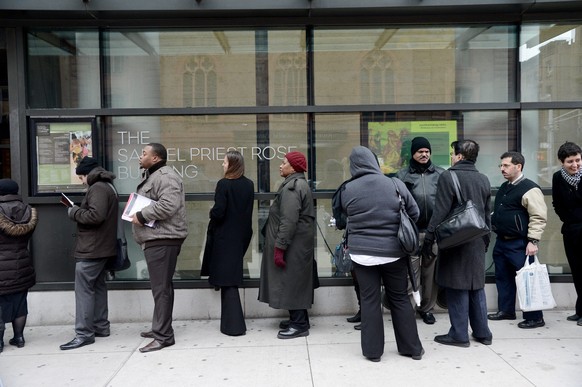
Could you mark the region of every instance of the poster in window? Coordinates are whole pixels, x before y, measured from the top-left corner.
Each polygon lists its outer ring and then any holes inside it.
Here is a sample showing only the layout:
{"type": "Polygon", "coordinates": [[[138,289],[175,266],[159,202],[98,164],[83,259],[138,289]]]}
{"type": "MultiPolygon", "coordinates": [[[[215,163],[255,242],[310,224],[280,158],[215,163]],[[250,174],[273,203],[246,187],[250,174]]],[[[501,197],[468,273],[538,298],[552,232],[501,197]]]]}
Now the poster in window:
{"type": "Polygon", "coordinates": [[[41,120],[37,119],[33,121],[35,144],[36,170],[32,172],[36,179],[36,193],[50,193],[82,191],[84,187],[75,170],[81,159],[87,156],[93,156],[93,119],[69,120],[62,120],[54,119],[41,120]]]}
{"type": "Polygon", "coordinates": [[[452,120],[445,120],[441,121],[411,121],[389,122],[368,122],[368,146],[377,156],[383,174],[392,174],[408,164],[411,157],[410,148],[412,139],[419,136],[427,138],[431,144],[431,161],[437,165],[447,169],[450,165],[450,143],[457,139],[457,122],[452,120]]]}

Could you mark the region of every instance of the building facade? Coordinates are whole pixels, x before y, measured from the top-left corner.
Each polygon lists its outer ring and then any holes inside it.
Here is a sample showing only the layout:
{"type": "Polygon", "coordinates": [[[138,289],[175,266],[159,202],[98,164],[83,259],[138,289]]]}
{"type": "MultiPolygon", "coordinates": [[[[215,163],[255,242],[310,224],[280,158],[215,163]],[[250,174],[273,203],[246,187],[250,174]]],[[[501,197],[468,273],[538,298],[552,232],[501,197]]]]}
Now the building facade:
{"type": "MultiPolygon", "coordinates": [[[[255,182],[254,236],[245,260],[246,287],[256,287],[262,251],[261,227],[267,217],[269,204],[281,180],[278,168],[285,153],[296,149],[308,155],[308,174],[317,204],[316,260],[324,287],[350,283],[346,278],[336,278],[329,254],[342,235],[329,226],[332,192],[350,176],[347,158],[353,145],[368,145],[378,156],[385,173],[393,173],[409,160],[409,140],[418,134],[431,139],[434,163],[449,167],[449,143],[459,138],[472,138],[482,146],[477,167],[489,177],[494,191],[504,181],[497,167],[500,154],[507,150],[520,150],[526,157],[525,175],[541,185],[549,208],[549,223],[540,245],[540,259],[549,265],[553,282],[571,282],[560,232],[561,225],[551,206],[551,176],[560,166],[556,153],[563,141],[582,142],[582,1],[493,1],[397,0],[392,1],[298,0],[261,1],[205,0],[128,1],[102,0],[3,0],[0,4],[1,176],[18,180],[24,199],[38,209],[40,221],[31,244],[38,276],[37,290],[71,290],[75,263],[71,256],[75,230],[59,200],[62,191],[79,203],[83,190],[73,171],[76,161],[85,155],[93,155],[117,175],[116,185],[125,201],[141,179],[137,160],[144,144],[161,141],[169,150],[169,163],[182,177],[186,188],[190,233],[180,256],[175,278],[177,288],[206,287],[207,283],[199,274],[208,218],[215,185],[222,175],[221,161],[227,149],[239,149],[245,157],[248,177],[255,182]]],[[[147,287],[148,274],[141,250],[133,243],[130,248],[133,266],[117,276],[112,288],[130,289],[147,287]]],[[[493,263],[488,256],[489,283],[493,282],[493,263]]]]}

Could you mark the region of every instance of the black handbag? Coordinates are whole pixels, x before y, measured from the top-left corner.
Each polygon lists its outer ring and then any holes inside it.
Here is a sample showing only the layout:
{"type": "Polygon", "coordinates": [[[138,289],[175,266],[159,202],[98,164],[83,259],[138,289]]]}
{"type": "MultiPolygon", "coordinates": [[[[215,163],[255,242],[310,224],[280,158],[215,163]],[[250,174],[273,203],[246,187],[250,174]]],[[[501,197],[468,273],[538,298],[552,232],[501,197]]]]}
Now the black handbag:
{"type": "MultiPolygon", "coordinates": [[[[121,219],[121,209],[118,217],[117,232],[117,252],[116,256],[109,258],[106,264],[105,269],[109,271],[122,271],[127,269],[131,266],[131,262],[129,258],[128,253],[127,240],[126,240],[123,222],[121,219]]],[[[116,197],[118,197],[117,191],[114,186],[110,183],[108,183],[115,193],[116,197]]]]}
{"type": "Polygon", "coordinates": [[[353,267],[351,257],[350,258],[347,242],[348,237],[347,234],[347,229],[343,235],[340,243],[336,246],[335,251],[332,257],[332,263],[336,266],[335,277],[346,276],[351,271],[353,267]]]}
{"type": "Polygon", "coordinates": [[[441,223],[436,226],[434,233],[439,249],[447,249],[464,244],[483,236],[487,235],[490,231],[483,217],[470,199],[464,201],[460,192],[460,185],[457,177],[454,171],[450,171],[457,200],[457,205],[441,223]]]}
{"type": "Polygon", "coordinates": [[[417,255],[419,248],[419,236],[418,229],[414,221],[409,216],[406,210],[404,201],[394,180],[391,179],[395,187],[400,203],[400,223],[398,231],[398,237],[402,250],[408,255],[417,255]]]}

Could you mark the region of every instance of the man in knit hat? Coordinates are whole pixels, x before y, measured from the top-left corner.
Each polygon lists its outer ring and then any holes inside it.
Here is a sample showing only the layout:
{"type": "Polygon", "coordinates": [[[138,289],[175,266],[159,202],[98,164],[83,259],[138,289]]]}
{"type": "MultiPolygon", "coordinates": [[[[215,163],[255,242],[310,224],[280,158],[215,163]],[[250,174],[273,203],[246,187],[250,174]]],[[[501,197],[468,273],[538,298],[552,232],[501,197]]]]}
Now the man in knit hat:
{"type": "Polygon", "coordinates": [[[96,159],[86,156],[80,162],[75,171],[79,178],[88,188],[85,196],[79,206],[68,207],[68,217],[77,223],[76,241],[74,250],[75,266],[75,298],[76,306],[75,329],[75,338],[69,342],[60,346],[61,350],[74,349],[95,343],[95,337],[106,337],[110,335],[110,323],[108,319],[108,307],[106,277],[106,264],[109,258],[117,255],[117,239],[118,201],[117,194],[111,183],[115,178],[114,174],[100,167],[96,159]]]}
{"type": "Polygon", "coordinates": [[[420,216],[416,224],[419,230],[419,239],[422,249],[420,255],[411,257],[417,282],[421,284],[421,305],[416,309],[426,324],[434,324],[436,320],[431,312],[435,305],[438,293],[438,287],[435,280],[436,254],[437,250],[436,243],[431,243],[431,246],[424,246],[425,231],[432,215],[439,176],[445,170],[431,163],[431,143],[424,137],[415,137],[411,143],[411,158],[408,166],[398,171],[397,177],[404,182],[416,201],[420,210],[420,216]]]}

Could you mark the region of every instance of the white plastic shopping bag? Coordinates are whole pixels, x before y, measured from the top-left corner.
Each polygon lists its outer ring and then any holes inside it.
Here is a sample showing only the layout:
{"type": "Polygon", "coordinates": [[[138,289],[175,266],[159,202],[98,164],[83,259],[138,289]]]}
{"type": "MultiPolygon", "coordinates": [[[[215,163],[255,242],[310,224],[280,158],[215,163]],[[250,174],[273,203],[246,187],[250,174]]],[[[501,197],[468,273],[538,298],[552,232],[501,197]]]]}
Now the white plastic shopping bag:
{"type": "Polygon", "coordinates": [[[516,281],[517,291],[520,309],[525,312],[551,309],[557,306],[552,294],[547,268],[545,264],[541,264],[535,255],[534,262],[530,265],[528,256],[526,256],[525,263],[522,269],[519,270],[516,275],[516,281]]]}

